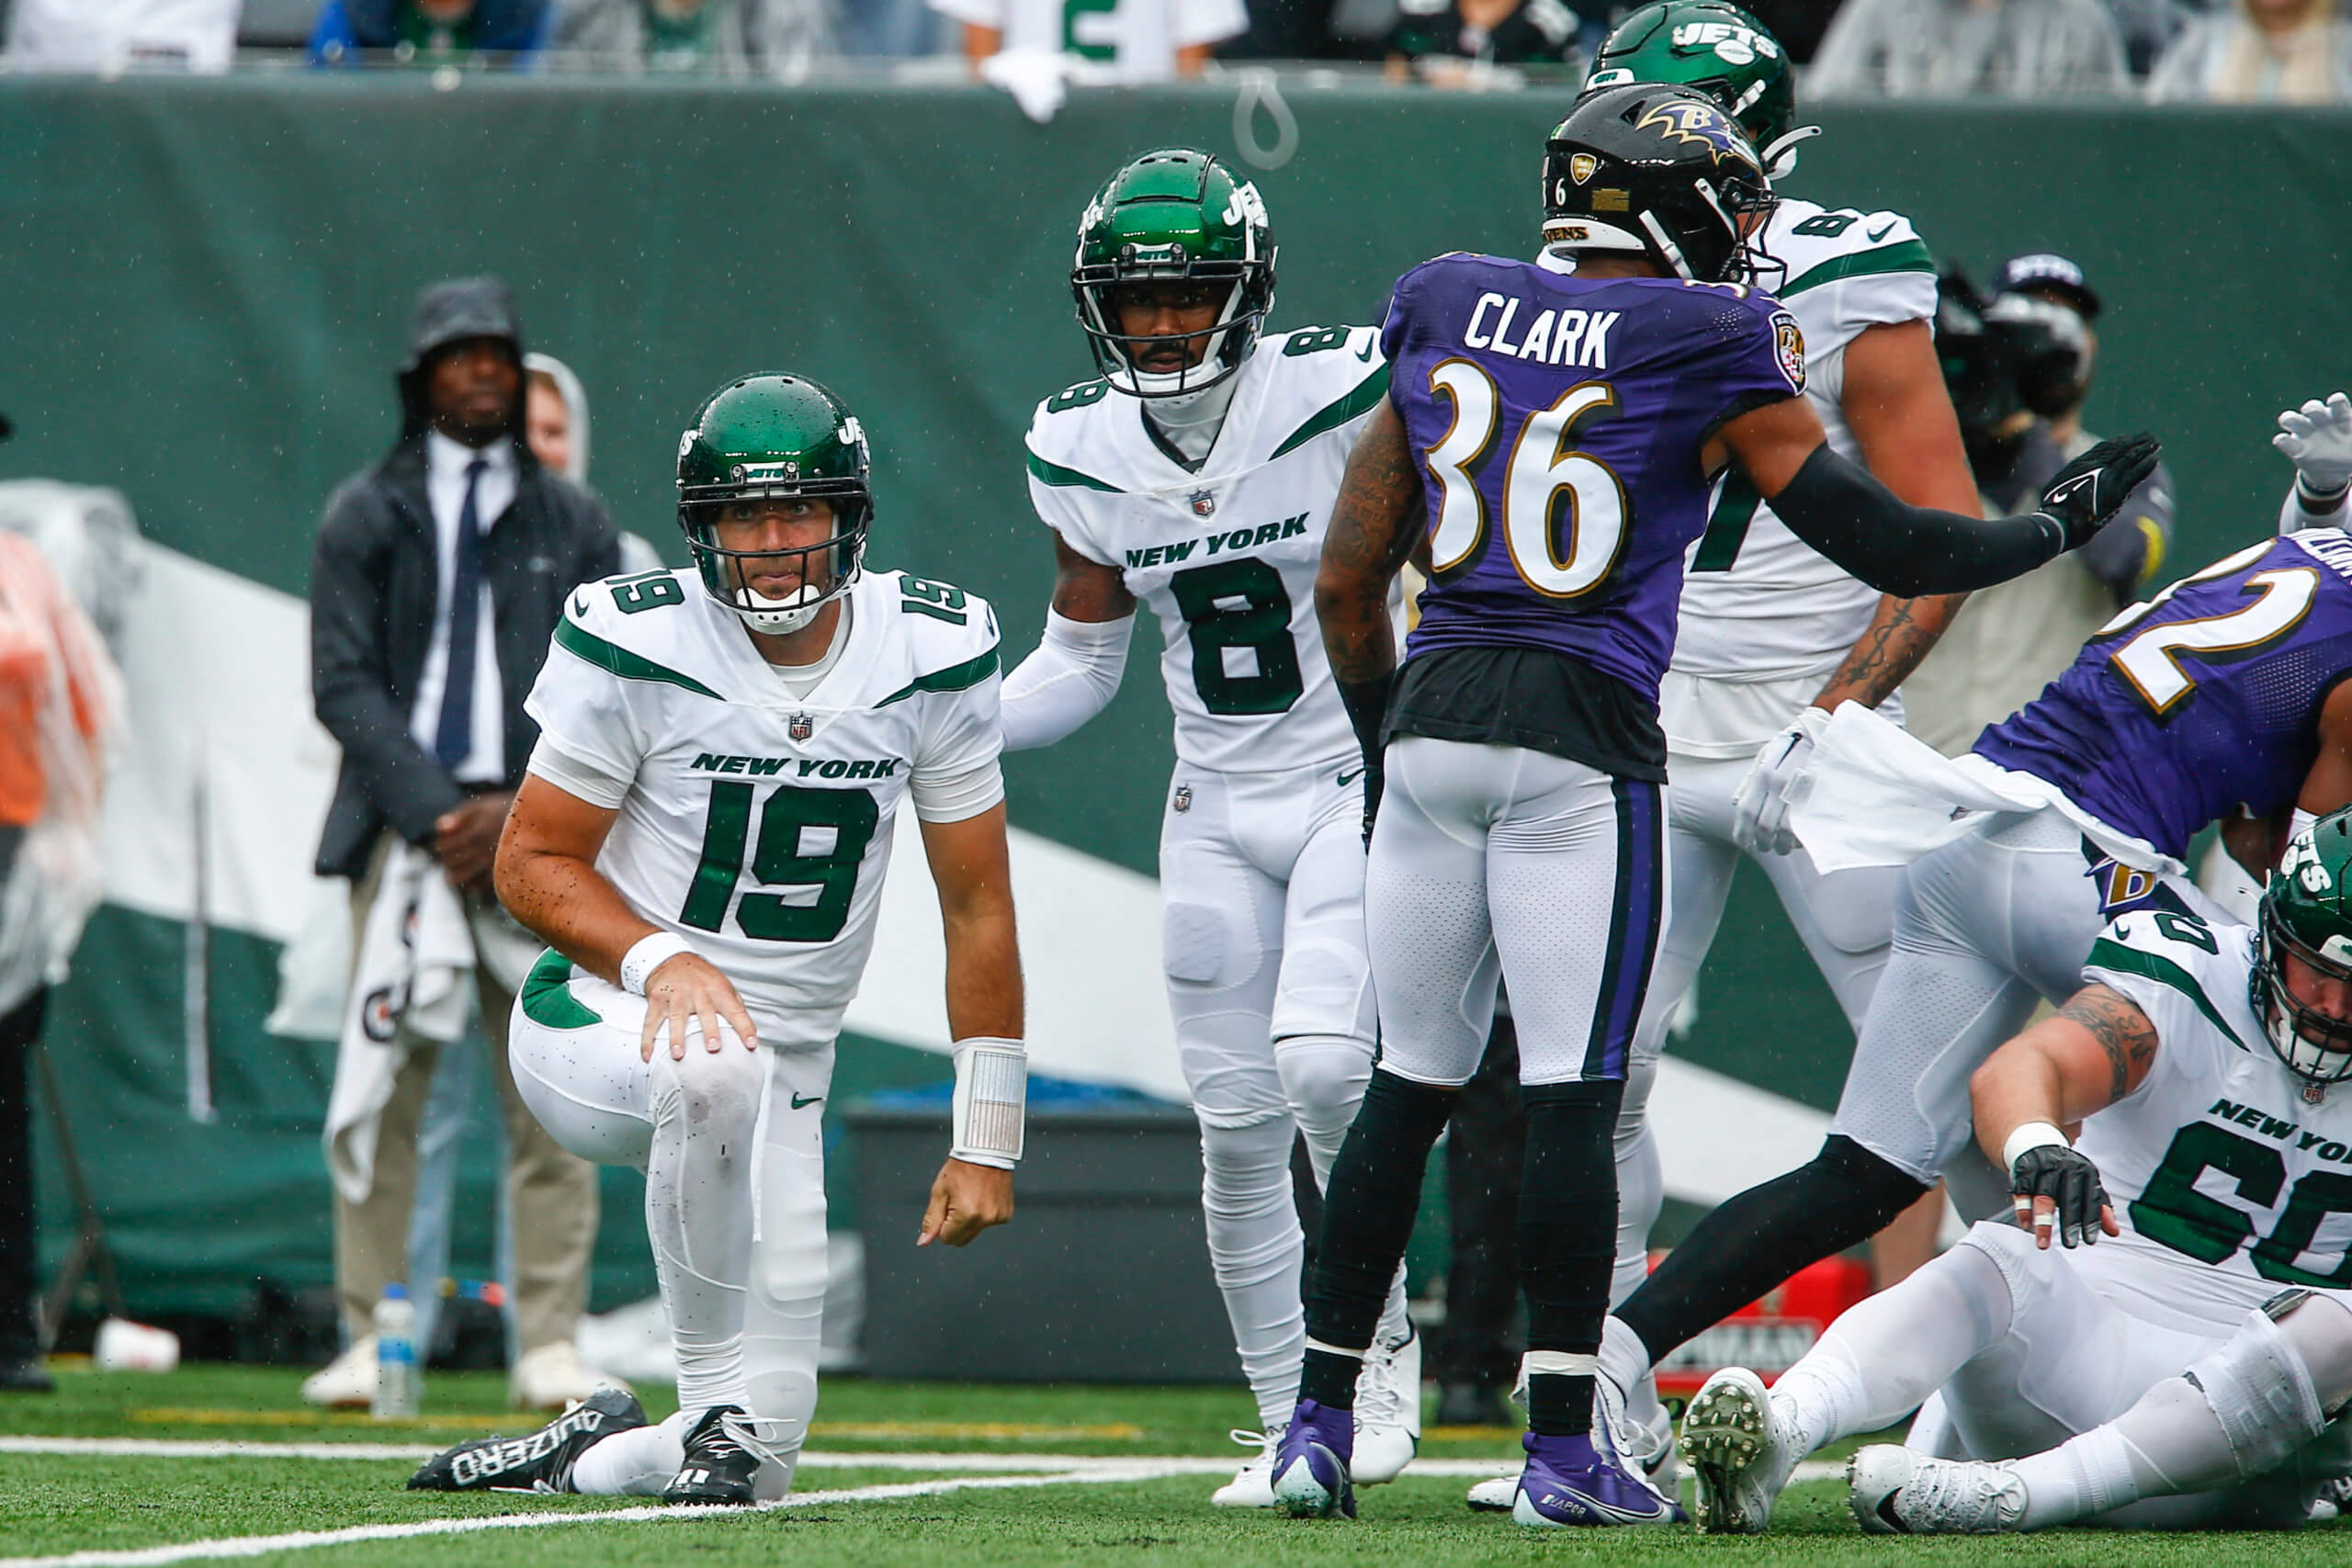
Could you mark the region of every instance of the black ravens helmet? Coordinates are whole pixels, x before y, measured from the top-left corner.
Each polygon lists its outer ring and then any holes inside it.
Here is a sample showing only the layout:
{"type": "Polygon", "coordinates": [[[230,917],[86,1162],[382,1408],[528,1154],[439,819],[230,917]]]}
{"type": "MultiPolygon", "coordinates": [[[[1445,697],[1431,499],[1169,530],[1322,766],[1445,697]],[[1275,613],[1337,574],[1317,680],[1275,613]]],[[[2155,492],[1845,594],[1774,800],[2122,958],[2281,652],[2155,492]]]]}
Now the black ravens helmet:
{"type": "Polygon", "coordinates": [[[1736,122],[1711,98],[1692,89],[1651,84],[1602,86],[1586,93],[1548,139],[1544,167],[1544,242],[1555,251],[1635,254],[1685,280],[1728,281],[1750,277],[1761,258],[1747,243],[1776,201],[1753,143],[1736,122]]]}

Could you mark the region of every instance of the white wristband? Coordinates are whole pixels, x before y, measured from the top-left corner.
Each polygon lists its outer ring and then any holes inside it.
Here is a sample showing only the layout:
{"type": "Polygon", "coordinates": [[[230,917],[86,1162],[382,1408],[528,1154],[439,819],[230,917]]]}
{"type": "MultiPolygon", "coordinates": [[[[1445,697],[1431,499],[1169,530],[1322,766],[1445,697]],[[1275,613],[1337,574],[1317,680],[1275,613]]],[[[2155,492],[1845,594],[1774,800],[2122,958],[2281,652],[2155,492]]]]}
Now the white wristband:
{"type": "Polygon", "coordinates": [[[673,932],[656,931],[635,943],[625,955],[620,965],[620,981],[623,988],[632,994],[642,997],[651,973],[670,958],[694,950],[685,940],[673,932]]]}
{"type": "Polygon", "coordinates": [[[956,1078],[953,1100],[951,1158],[1011,1170],[1022,1157],[1025,1140],[1025,1048],[1021,1041],[992,1037],[972,1037],[956,1042],[952,1050],[956,1078]]]}
{"type": "Polygon", "coordinates": [[[2047,1122],[2034,1122],[2020,1125],[2008,1135],[2003,1146],[2004,1173],[2013,1172],[2019,1156],[2034,1148],[2047,1146],[2072,1147],[2059,1127],[2047,1122]]]}

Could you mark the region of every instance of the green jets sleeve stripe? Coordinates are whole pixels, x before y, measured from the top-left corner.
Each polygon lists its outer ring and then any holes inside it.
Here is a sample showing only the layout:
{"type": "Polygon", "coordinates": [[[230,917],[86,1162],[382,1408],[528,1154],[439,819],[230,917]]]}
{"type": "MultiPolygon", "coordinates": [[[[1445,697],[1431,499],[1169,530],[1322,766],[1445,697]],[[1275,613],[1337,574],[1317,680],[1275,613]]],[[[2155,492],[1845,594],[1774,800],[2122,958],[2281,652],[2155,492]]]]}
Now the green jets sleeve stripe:
{"type": "Polygon", "coordinates": [[[877,702],[876,707],[887,706],[921,693],[950,693],[968,689],[1000,671],[999,649],[992,644],[984,653],[964,662],[922,676],[877,702]]]}
{"type": "Polygon", "coordinates": [[[1853,276],[1894,272],[1921,272],[1932,275],[1935,269],[1932,257],[1925,243],[1916,239],[1878,249],[1848,254],[1812,268],[1777,291],[1778,298],[1784,299],[1811,288],[1853,276]]]}
{"type": "Polygon", "coordinates": [[[2248,1048],[2208,998],[2197,980],[2187,971],[2165,957],[2132,948],[2104,937],[2097,941],[2086,964],[2086,970],[2102,968],[2123,974],[2136,975],[2176,989],[2188,998],[2209,1021],[2243,1050],[2248,1048]]]}
{"type": "Polygon", "coordinates": [[[1060,466],[1043,458],[1034,452],[1027,454],[1027,467],[1030,473],[1042,483],[1049,486],[1087,488],[1110,493],[1124,493],[1119,487],[1096,479],[1080,471],[1060,466]]]}
{"type": "Polygon", "coordinates": [[[1385,362],[1341,399],[1327,406],[1296,429],[1273,450],[1271,457],[1279,458],[1317,436],[1347,423],[1372,410],[1386,394],[1389,382],[1389,368],[1385,362]]]}
{"type": "Polygon", "coordinates": [[[567,986],[573,973],[573,964],[560,953],[551,950],[542,955],[527,975],[519,996],[526,1017],[543,1027],[559,1030],[572,1030],[592,1027],[602,1021],[599,1016],[570,992],[567,986]]]}
{"type": "Polygon", "coordinates": [[[567,619],[559,623],[554,640],[557,645],[623,679],[673,684],[700,695],[718,699],[720,694],[688,676],[656,663],[604,639],[567,619]]]}

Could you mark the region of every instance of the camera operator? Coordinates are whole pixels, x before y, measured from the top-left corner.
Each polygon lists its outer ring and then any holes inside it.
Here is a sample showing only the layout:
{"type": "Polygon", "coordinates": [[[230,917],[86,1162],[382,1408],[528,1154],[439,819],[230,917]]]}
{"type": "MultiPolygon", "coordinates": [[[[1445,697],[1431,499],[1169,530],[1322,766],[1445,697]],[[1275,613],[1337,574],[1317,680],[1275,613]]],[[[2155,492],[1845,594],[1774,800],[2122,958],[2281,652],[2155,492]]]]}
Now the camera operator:
{"type": "MultiPolygon", "coordinates": [[[[1940,279],[1937,344],[1970,460],[1989,515],[2000,514],[2099,438],[2081,427],[2098,344],[2091,323],[2101,307],[2075,263],[2043,253],[2014,258],[2002,268],[1999,291],[1984,301],[1956,269],[1940,279]]],[[[2066,667],[2091,634],[2132,602],[2161,569],[2173,529],[2173,478],[2161,465],[2086,547],[1972,598],[1904,687],[1907,728],[1948,756],[1966,751],[1984,727],[2012,714],[2066,667]]]]}

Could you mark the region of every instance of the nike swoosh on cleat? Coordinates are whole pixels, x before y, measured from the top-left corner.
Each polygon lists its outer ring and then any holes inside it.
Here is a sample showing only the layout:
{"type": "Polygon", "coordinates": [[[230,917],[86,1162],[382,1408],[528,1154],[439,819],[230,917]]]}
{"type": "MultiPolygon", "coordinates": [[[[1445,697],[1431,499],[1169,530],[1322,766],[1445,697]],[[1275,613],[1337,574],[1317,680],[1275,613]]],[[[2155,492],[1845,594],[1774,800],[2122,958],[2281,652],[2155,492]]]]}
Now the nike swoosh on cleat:
{"type": "Polygon", "coordinates": [[[1894,226],[1894,222],[1891,221],[1876,231],[1866,231],[1866,236],[1870,243],[1875,243],[1883,238],[1894,226]]]}
{"type": "Polygon", "coordinates": [[[791,1098],[791,1109],[797,1110],[820,1102],[824,1097],[803,1097],[796,1091],[791,1098]]]}
{"type": "Polygon", "coordinates": [[[1874,1510],[1878,1517],[1898,1533],[1912,1533],[1907,1524],[1894,1510],[1894,1500],[1899,1494],[1899,1488],[1887,1494],[1880,1499],[1874,1510]]]}

